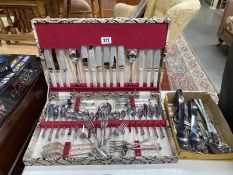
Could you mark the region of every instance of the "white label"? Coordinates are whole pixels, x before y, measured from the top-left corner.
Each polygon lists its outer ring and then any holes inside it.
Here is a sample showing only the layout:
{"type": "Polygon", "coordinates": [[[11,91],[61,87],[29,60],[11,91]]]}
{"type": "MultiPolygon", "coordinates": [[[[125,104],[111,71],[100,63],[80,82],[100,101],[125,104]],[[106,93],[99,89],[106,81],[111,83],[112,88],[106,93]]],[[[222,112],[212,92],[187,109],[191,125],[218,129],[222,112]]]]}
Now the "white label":
{"type": "Polygon", "coordinates": [[[112,42],[111,37],[101,37],[101,44],[111,44],[112,42]]]}

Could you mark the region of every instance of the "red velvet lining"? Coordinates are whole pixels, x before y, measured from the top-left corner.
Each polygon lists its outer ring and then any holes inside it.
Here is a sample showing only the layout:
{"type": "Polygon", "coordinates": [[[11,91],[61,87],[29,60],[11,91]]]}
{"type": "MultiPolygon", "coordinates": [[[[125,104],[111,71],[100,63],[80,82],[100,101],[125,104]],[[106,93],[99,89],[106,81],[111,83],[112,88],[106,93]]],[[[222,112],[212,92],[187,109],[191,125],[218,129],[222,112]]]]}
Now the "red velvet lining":
{"type": "Polygon", "coordinates": [[[63,159],[67,157],[69,155],[71,147],[71,142],[65,142],[64,148],[63,151],[63,156],[62,154],[63,159]]]}
{"type": "MultiPolygon", "coordinates": [[[[138,156],[142,156],[141,153],[140,145],[139,145],[135,147],[135,155],[138,156]]],[[[139,140],[135,140],[134,143],[135,144],[139,144],[139,140]]]]}
{"type": "Polygon", "coordinates": [[[91,84],[89,88],[88,89],[85,83],[80,84],[82,85],[81,86],[77,86],[77,84],[71,82],[70,87],[66,87],[66,84],[64,84],[64,87],[59,87],[59,84],[57,84],[57,87],[53,87],[52,83],[51,85],[50,83],[50,88],[52,92],[83,92],[81,91],[90,92],[106,91],[110,92],[123,91],[136,91],[134,90],[141,91],[159,91],[159,88],[157,87],[153,87],[153,83],[151,83],[151,87],[147,87],[145,82],[143,86],[144,87],[139,87],[139,83],[134,83],[133,86],[128,86],[128,83],[126,83],[125,82],[124,87],[120,87],[120,85],[118,82],[117,87],[113,87],[113,85],[111,82],[110,87],[112,88],[106,87],[106,83],[105,82],[103,87],[100,87],[99,82],[95,88],[91,82],[91,84]]]}
{"type": "Polygon", "coordinates": [[[77,112],[79,110],[80,104],[80,98],[78,97],[76,97],[74,106],[74,110],[77,112]]]}
{"type": "MultiPolygon", "coordinates": [[[[125,121],[119,120],[110,120],[108,123],[108,127],[117,127],[123,122],[124,122],[128,123],[128,127],[166,127],[166,120],[123,120],[125,121]]],[[[40,127],[43,128],[66,128],[79,127],[83,127],[84,122],[82,121],[41,121],[40,123],[40,127]]],[[[93,121],[93,124],[96,126],[94,127],[100,128],[101,122],[100,120],[96,120],[98,121],[93,121]]]]}
{"type": "Polygon", "coordinates": [[[112,43],[107,45],[110,46],[112,45],[117,46],[123,45],[125,48],[142,49],[156,49],[154,48],[160,49],[165,48],[166,42],[167,33],[168,25],[167,23],[100,23],[102,24],[94,23],[36,23],[35,26],[39,43],[41,49],[57,48],[61,48],[65,49],[70,48],[79,48],[82,46],[101,46],[101,37],[111,37],[112,43]]]}

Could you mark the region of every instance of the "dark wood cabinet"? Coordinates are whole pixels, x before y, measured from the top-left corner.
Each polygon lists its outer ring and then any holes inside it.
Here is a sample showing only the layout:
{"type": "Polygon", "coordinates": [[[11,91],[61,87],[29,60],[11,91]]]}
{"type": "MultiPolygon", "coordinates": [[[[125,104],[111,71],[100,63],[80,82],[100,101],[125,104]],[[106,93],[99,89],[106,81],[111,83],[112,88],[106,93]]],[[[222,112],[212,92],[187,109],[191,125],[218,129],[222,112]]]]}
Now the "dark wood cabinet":
{"type": "Polygon", "coordinates": [[[46,84],[42,71],[37,78],[28,90],[24,97],[16,107],[10,114],[7,118],[3,124],[0,129],[0,175],[5,174],[19,174],[22,169],[23,164],[22,163],[22,155],[23,155],[35,126],[41,112],[46,101],[46,95],[47,91],[46,84]]]}

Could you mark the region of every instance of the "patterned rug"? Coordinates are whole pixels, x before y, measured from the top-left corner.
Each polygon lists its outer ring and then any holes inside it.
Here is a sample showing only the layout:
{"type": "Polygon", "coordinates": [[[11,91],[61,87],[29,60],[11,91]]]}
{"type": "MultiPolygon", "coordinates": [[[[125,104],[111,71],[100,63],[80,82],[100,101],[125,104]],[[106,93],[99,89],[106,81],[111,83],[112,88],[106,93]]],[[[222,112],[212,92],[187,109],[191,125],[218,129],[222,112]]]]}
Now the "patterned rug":
{"type": "Polygon", "coordinates": [[[168,73],[169,81],[172,90],[179,88],[185,91],[204,91],[209,93],[216,102],[218,101],[217,92],[204,71],[200,64],[183,35],[181,35],[177,40],[174,46],[168,54],[167,58],[166,59],[166,65],[168,73]]]}

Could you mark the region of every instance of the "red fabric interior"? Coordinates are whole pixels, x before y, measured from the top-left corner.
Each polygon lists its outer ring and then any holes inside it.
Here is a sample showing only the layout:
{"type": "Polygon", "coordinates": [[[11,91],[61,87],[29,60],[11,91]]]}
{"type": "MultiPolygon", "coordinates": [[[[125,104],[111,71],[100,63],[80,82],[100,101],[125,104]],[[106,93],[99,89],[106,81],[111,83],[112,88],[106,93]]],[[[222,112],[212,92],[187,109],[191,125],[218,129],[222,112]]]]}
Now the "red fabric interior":
{"type": "MultiPolygon", "coordinates": [[[[78,127],[82,127],[83,125],[83,121],[41,121],[40,123],[40,127],[43,128],[67,128],[78,127]]],[[[128,123],[128,127],[158,127],[163,126],[161,127],[166,127],[166,120],[123,120],[125,121],[124,122],[128,123]]],[[[117,127],[123,122],[122,120],[110,120],[108,123],[108,127],[117,127]]],[[[100,128],[101,122],[100,120],[96,120],[98,121],[93,121],[93,124],[96,126],[94,127],[100,128]]]]}
{"type": "Polygon", "coordinates": [[[101,37],[112,37],[112,44],[108,44],[109,46],[112,45],[116,46],[121,45],[128,49],[132,48],[135,49],[164,48],[166,44],[167,31],[168,25],[167,23],[104,23],[49,23],[36,23],[35,26],[39,42],[40,48],[44,49],[55,48],[80,48],[80,46],[101,46],[101,37]]]}
{"type": "Polygon", "coordinates": [[[120,87],[120,84],[118,83],[117,87],[113,87],[112,82],[110,85],[111,88],[105,86],[107,85],[104,82],[104,87],[100,87],[98,83],[97,87],[94,87],[92,83],[91,84],[90,88],[87,88],[86,84],[84,83],[80,85],[82,86],[77,86],[77,84],[71,84],[71,86],[70,87],[66,87],[66,84],[65,87],[59,87],[59,84],[57,84],[57,87],[53,87],[52,83],[51,85],[50,83],[50,90],[53,92],[73,92],[71,91],[80,92],[91,92],[106,91],[110,92],[123,91],[136,91],[134,90],[143,91],[159,91],[159,87],[153,87],[153,83],[151,83],[151,87],[147,87],[145,82],[143,85],[143,87],[139,87],[139,83],[134,83],[133,86],[129,86],[128,83],[125,83],[124,87],[120,87]]]}
{"type": "Polygon", "coordinates": [[[71,147],[71,142],[65,142],[64,149],[63,148],[63,153],[62,157],[65,158],[69,155],[71,147]]]}
{"type": "MultiPolygon", "coordinates": [[[[139,145],[135,147],[135,155],[138,156],[142,156],[141,153],[140,145],[139,145]]],[[[135,145],[139,144],[139,140],[136,140],[135,142],[134,140],[134,144],[137,144],[135,145]]]]}

